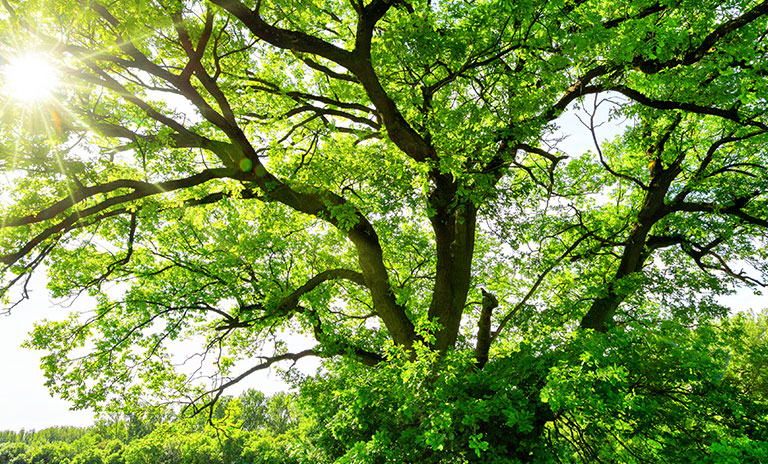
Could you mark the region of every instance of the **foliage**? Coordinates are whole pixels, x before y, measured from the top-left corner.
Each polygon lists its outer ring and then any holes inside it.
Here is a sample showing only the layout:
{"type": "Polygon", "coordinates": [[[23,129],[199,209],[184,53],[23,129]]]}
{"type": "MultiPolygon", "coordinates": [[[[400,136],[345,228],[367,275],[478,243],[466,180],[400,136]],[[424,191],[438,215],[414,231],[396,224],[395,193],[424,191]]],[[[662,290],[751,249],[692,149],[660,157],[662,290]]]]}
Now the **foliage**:
{"type": "MultiPolygon", "coordinates": [[[[54,64],[60,84],[48,99],[15,99],[5,75],[0,90],[0,167],[4,174],[0,226],[0,293],[9,310],[25,296],[33,272],[44,272],[53,298],[93,297],[85,309],[39,322],[27,345],[46,351],[42,362],[49,388],[78,407],[133,417],[135,427],[121,435],[127,461],[237,460],[200,426],[161,438],[167,412],[205,413],[214,424],[239,407],[263,408],[258,395],[229,403],[221,395],[253,373],[317,355],[326,361],[323,374],[311,380],[287,373],[304,390],[297,417],[309,416],[316,448],[283,452],[298,425],[268,410],[224,427],[241,448],[269,458],[382,462],[607,461],[643,462],[762,458],[765,431],[764,320],[730,319],[721,297],[743,287],[758,291],[768,285],[768,2],[757,0],[637,1],[570,0],[478,1],[168,0],[3,0],[0,22],[0,61],[8,66],[34,51],[54,64]],[[302,349],[290,333],[314,340],[302,349]],[[144,418],[147,404],[163,405],[144,418]]],[[[110,459],[90,443],[83,462],[110,459]]]]}
{"type": "Polygon", "coordinates": [[[243,418],[242,429],[248,431],[266,429],[278,434],[284,433],[295,425],[294,422],[299,415],[294,409],[293,395],[284,392],[276,394],[268,398],[262,393],[252,389],[246,391],[238,397],[243,418]]]}
{"type": "Polygon", "coordinates": [[[744,450],[744,457],[760,460],[756,450],[764,448],[768,440],[764,426],[768,418],[768,405],[763,398],[757,401],[746,398],[731,383],[721,381],[728,368],[729,353],[733,348],[717,326],[704,325],[693,330],[669,322],[654,330],[630,325],[621,330],[573,341],[568,350],[578,354],[580,363],[560,361],[550,372],[541,396],[551,407],[557,418],[552,427],[552,435],[587,461],[617,459],[621,462],[648,462],[658,460],[673,462],[699,462],[718,441],[741,444],[735,447],[744,450]]]}
{"type": "Polygon", "coordinates": [[[434,352],[423,352],[412,360],[402,356],[374,372],[340,362],[303,388],[302,396],[316,416],[315,445],[330,455],[330,462],[484,462],[514,462],[514,457],[536,454],[543,463],[551,453],[536,439],[545,423],[537,418],[537,410],[543,407],[538,397],[539,379],[546,374],[545,363],[521,347],[515,355],[491,361],[483,371],[478,371],[466,356],[437,357],[434,352]]]}
{"type": "MultiPolygon", "coordinates": [[[[229,401],[227,409],[219,420],[209,423],[199,417],[189,419],[167,418],[162,422],[154,422],[145,429],[147,433],[140,436],[129,435],[136,425],[129,420],[110,420],[85,429],[55,428],[17,434],[28,442],[11,441],[0,444],[0,463],[22,462],[33,464],[139,464],[143,463],[194,464],[216,463],[237,464],[290,464],[312,462],[304,458],[309,451],[297,448],[296,444],[305,440],[305,433],[297,417],[289,416],[288,410],[292,410],[293,396],[286,393],[263,399],[264,409],[250,410],[246,407],[241,409],[240,403],[255,394],[251,391],[229,401]],[[270,424],[282,418],[282,429],[277,430],[265,425],[253,431],[241,430],[240,424],[247,418],[256,419],[262,424],[270,424]],[[79,438],[74,441],[68,440],[76,431],[79,438]],[[110,431],[114,437],[105,437],[104,431],[110,431]]],[[[3,436],[13,436],[14,432],[5,431],[3,436]]],[[[153,414],[150,408],[144,416],[153,414]]]]}
{"type": "Polygon", "coordinates": [[[85,433],[83,429],[75,427],[53,427],[38,431],[29,431],[25,430],[15,431],[0,431],[0,442],[21,442],[29,444],[38,443],[44,443],[63,442],[70,443],[83,437],[85,433]]]}
{"type": "Polygon", "coordinates": [[[0,463],[5,464],[9,464],[16,461],[17,457],[21,456],[25,453],[27,449],[27,445],[23,442],[15,443],[11,442],[7,442],[0,445],[0,463]]]}
{"type": "MultiPolygon", "coordinates": [[[[767,444],[768,403],[765,396],[744,394],[737,383],[725,380],[741,371],[732,362],[766,346],[764,340],[736,337],[741,342],[734,345],[734,327],[749,326],[758,334],[766,327],[764,319],[738,315],[719,324],[706,324],[692,329],[666,321],[661,327],[623,326],[620,330],[579,335],[556,346],[517,345],[510,356],[492,360],[479,372],[468,359],[441,359],[428,352],[414,360],[400,359],[374,372],[340,363],[304,387],[301,395],[320,426],[309,436],[315,436],[315,445],[333,457],[328,462],[387,462],[395,458],[407,462],[673,462],[678,463],[702,461],[762,462],[767,444]],[[550,414],[540,414],[545,405],[550,414]]],[[[766,363],[766,356],[750,358],[752,370],[766,363]]]]}
{"type": "Polygon", "coordinates": [[[729,338],[730,345],[734,347],[728,358],[728,370],[724,380],[734,384],[739,390],[739,394],[747,396],[762,401],[768,400],[768,373],[762,367],[764,359],[768,358],[768,309],[760,313],[739,313],[725,322],[724,327],[729,338]]]}

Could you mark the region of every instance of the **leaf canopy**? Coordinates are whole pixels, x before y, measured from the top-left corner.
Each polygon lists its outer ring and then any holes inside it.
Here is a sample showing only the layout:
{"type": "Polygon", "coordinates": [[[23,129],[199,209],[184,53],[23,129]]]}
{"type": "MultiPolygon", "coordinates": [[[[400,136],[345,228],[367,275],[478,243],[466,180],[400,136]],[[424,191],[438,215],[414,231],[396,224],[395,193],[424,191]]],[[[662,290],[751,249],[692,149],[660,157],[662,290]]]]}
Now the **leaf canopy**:
{"type": "MultiPolygon", "coordinates": [[[[52,296],[63,299],[87,292],[96,306],[68,319],[39,324],[28,344],[48,351],[43,363],[51,389],[81,407],[131,404],[147,397],[205,408],[253,372],[309,356],[329,358],[328,373],[343,391],[382,395],[378,382],[403,381],[388,396],[399,409],[393,423],[414,425],[408,440],[423,441],[430,453],[440,452],[455,420],[463,421],[452,456],[457,460],[507,455],[526,462],[547,436],[588,460],[620,449],[628,461],[679,447],[686,419],[700,424],[703,454],[717,434],[703,424],[732,406],[711,372],[734,341],[707,332],[728,310],[717,299],[741,287],[762,288],[768,284],[768,115],[768,2],[751,0],[645,1],[424,1],[216,0],[4,1],[0,24],[2,61],[34,52],[49,58],[61,80],[53,98],[22,102],[3,87],[0,115],[0,167],[5,173],[0,227],[3,299],[9,308],[25,296],[32,272],[44,268],[52,296]],[[525,405],[503,411],[519,448],[489,445],[487,432],[466,431],[502,420],[488,415],[496,402],[525,405]],[[491,402],[484,407],[447,376],[466,371],[491,402]],[[300,332],[315,340],[309,349],[294,349],[284,333],[300,332]],[[702,401],[677,397],[665,388],[703,392],[702,401]],[[440,406],[449,403],[467,407],[464,421],[440,406]],[[636,400],[610,392],[642,389],[651,393],[636,400]],[[661,416],[670,430],[642,431],[661,416]],[[514,371],[522,383],[501,384],[514,371]]],[[[350,440],[350,456],[380,456],[375,440],[391,439],[372,430],[350,440]]],[[[735,444],[757,433],[751,424],[720,421],[735,444]]],[[[740,406],[765,419],[765,398],[746,395],[740,406]]],[[[438,462],[437,454],[420,454],[421,462],[438,462]]]]}

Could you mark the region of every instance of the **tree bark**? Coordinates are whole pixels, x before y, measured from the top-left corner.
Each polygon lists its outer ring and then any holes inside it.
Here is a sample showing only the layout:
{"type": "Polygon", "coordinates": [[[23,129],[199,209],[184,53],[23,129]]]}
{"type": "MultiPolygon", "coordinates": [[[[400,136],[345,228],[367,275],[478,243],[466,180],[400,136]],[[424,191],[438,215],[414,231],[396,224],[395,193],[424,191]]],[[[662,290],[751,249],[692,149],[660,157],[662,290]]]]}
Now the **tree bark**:
{"type": "Polygon", "coordinates": [[[612,324],[613,317],[620,304],[624,301],[627,295],[616,290],[616,283],[621,279],[641,270],[649,254],[646,248],[646,242],[653,225],[673,210],[663,202],[673,180],[680,172],[679,163],[683,158],[667,169],[663,169],[661,160],[659,156],[667,137],[677,124],[673,124],[655,149],[656,157],[651,174],[652,178],[636,222],[631,230],[624,247],[620,263],[617,270],[608,286],[608,294],[598,298],[594,301],[586,315],[582,318],[580,326],[584,329],[592,329],[603,332],[608,330],[612,324]]]}
{"type": "Polygon", "coordinates": [[[481,313],[478,322],[478,328],[476,348],[476,357],[478,369],[482,369],[488,360],[488,356],[491,343],[491,319],[493,310],[498,306],[498,300],[493,294],[482,289],[483,296],[481,313]]]}
{"type": "Polygon", "coordinates": [[[474,249],[477,207],[470,201],[459,202],[457,198],[457,185],[449,175],[438,175],[435,179],[436,188],[430,197],[430,204],[437,212],[430,218],[435,235],[437,256],[435,281],[432,299],[428,313],[429,320],[437,320],[441,327],[436,336],[434,347],[443,352],[455,346],[459,328],[471,280],[471,268],[474,249]]]}

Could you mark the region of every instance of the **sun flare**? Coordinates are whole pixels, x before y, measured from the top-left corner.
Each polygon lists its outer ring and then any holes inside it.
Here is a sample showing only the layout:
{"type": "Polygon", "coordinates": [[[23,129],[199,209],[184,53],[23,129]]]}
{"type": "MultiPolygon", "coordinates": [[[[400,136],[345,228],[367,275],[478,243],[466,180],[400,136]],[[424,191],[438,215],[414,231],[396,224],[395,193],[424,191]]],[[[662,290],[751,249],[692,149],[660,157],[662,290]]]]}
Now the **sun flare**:
{"type": "Polygon", "coordinates": [[[50,98],[58,83],[57,71],[54,66],[43,57],[36,55],[25,55],[12,60],[3,68],[4,85],[9,96],[22,102],[33,103],[50,98]]]}

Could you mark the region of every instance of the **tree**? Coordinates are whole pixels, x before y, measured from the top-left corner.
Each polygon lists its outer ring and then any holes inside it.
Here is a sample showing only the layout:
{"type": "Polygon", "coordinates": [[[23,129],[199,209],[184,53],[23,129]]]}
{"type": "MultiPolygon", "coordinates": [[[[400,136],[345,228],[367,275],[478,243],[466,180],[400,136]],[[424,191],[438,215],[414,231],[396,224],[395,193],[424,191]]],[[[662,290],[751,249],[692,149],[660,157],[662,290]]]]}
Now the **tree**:
{"type": "Polygon", "coordinates": [[[242,429],[246,431],[265,429],[274,434],[282,434],[296,425],[297,419],[294,412],[294,396],[289,393],[281,392],[266,398],[263,393],[257,390],[249,389],[242,393],[238,398],[241,405],[242,429]]]}
{"type": "Polygon", "coordinates": [[[765,339],[768,334],[768,309],[760,313],[754,313],[749,314],[741,313],[731,318],[724,324],[727,331],[732,332],[732,340],[731,344],[735,349],[729,354],[728,361],[730,368],[727,373],[731,382],[739,387],[742,394],[754,396],[763,401],[768,397],[768,374],[763,367],[768,356],[768,344],[765,339]]]}
{"type": "Polygon", "coordinates": [[[0,447],[0,461],[4,464],[14,462],[19,456],[23,456],[27,449],[27,445],[24,443],[3,443],[0,447]]]}
{"type": "MultiPolygon", "coordinates": [[[[320,418],[335,417],[348,433],[333,437],[334,455],[424,462],[535,458],[533,450],[548,448],[549,458],[598,460],[619,449],[623,460],[686,459],[686,447],[711,456],[718,429],[748,448],[765,439],[751,423],[719,419],[732,404],[710,373],[724,362],[726,340],[713,335],[700,344],[691,332],[728,313],[715,299],[739,285],[764,288],[768,274],[768,205],[766,3],[753,0],[677,2],[505,1],[456,2],[263,0],[159,1],[3,1],[3,55],[11,57],[33,48],[55,62],[62,82],[55,99],[3,105],[1,165],[10,180],[0,239],[7,304],[25,296],[30,275],[43,265],[54,298],[88,293],[99,300],[94,311],[38,326],[29,344],[49,351],[43,362],[51,388],[80,407],[137,401],[142,397],[185,402],[196,411],[212,405],[226,389],[260,369],[314,355],[329,359],[327,373],[305,387],[326,403],[307,401],[320,418]],[[558,118],[578,105],[583,125],[568,131],[594,142],[593,150],[566,156],[558,118]],[[203,338],[203,350],[187,358],[200,368],[176,369],[175,342],[203,338]],[[280,334],[286,329],[309,333],[317,342],[313,348],[292,351],[280,334]],[[605,121],[620,121],[623,134],[604,142],[599,135],[605,121]],[[639,390],[645,403],[625,414],[621,408],[639,390]],[[365,394],[370,402],[338,401],[346,390],[365,394]],[[460,416],[444,407],[447,400],[466,406],[460,416]],[[457,440],[448,447],[438,436],[450,432],[457,440]],[[390,433],[374,427],[386,415],[390,433]],[[417,447],[405,451],[393,433],[417,447]],[[686,423],[704,435],[686,434],[686,423]]],[[[733,400],[764,418],[764,399],[738,397],[733,400]]]]}

